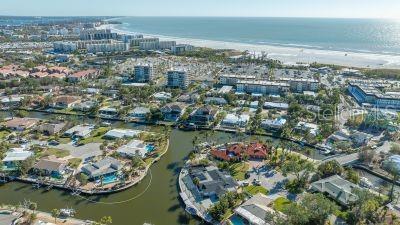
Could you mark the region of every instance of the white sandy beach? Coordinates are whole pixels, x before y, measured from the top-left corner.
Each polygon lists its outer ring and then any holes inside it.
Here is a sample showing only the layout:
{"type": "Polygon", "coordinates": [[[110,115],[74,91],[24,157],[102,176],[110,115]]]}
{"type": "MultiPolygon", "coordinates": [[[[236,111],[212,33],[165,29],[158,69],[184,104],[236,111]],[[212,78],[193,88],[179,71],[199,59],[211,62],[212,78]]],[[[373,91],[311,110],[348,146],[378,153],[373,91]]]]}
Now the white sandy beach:
{"type": "MultiPolygon", "coordinates": [[[[243,51],[249,51],[260,55],[262,51],[268,54],[268,58],[280,60],[284,63],[294,63],[298,62],[305,63],[311,63],[315,62],[327,64],[333,64],[351,67],[368,68],[377,68],[400,69],[400,56],[396,55],[377,54],[371,53],[347,52],[301,48],[265,45],[261,45],[241,43],[206,40],[173,37],[151,34],[143,34],[147,36],[158,37],[162,40],[173,40],[178,42],[176,43],[181,43],[190,44],[199,47],[205,47],[217,49],[233,49],[243,51]]],[[[122,34],[131,34],[136,33],[117,29],[112,25],[103,25],[97,29],[110,29],[115,32],[122,34]]]]}

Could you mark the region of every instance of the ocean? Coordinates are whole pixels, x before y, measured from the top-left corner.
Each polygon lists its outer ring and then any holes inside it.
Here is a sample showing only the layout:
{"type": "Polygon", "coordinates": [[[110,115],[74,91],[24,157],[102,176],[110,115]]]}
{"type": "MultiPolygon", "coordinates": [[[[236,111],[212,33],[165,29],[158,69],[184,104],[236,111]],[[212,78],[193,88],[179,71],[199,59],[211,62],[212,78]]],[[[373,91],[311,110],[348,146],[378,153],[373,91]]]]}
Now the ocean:
{"type": "Polygon", "coordinates": [[[375,19],[334,19],[312,18],[220,18],[198,17],[123,17],[112,20],[121,22],[123,24],[113,25],[115,29],[123,31],[173,37],[227,42],[242,43],[256,45],[264,45],[288,47],[307,49],[329,50],[347,52],[368,53],[400,56],[400,21],[375,19]]]}

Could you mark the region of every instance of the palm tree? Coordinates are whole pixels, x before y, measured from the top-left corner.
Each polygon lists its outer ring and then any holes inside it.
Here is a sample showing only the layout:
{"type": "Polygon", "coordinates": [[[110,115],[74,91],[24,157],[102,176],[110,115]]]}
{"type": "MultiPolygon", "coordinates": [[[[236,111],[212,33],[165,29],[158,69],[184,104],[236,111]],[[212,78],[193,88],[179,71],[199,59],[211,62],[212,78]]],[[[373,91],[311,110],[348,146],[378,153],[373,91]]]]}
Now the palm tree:
{"type": "Polygon", "coordinates": [[[57,219],[60,215],[61,211],[60,213],[60,210],[56,209],[53,209],[51,212],[52,217],[55,219],[55,223],[57,223],[57,219]]]}

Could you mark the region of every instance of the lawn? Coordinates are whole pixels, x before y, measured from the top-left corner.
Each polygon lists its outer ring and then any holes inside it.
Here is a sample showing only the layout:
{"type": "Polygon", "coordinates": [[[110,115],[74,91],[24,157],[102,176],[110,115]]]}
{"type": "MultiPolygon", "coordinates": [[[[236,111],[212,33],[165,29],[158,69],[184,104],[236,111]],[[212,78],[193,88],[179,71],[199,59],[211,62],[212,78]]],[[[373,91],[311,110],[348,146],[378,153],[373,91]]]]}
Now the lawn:
{"type": "Polygon", "coordinates": [[[6,137],[11,133],[6,130],[2,130],[4,131],[0,131],[0,139],[2,140],[6,138],[6,137]]]}
{"type": "Polygon", "coordinates": [[[279,197],[276,199],[275,200],[273,204],[273,208],[278,211],[282,212],[285,208],[286,207],[291,203],[291,201],[284,197],[279,197]]]}
{"type": "Polygon", "coordinates": [[[91,136],[80,141],[82,144],[95,143],[102,143],[104,141],[103,137],[105,133],[107,133],[110,129],[111,128],[103,127],[99,127],[98,129],[94,130],[91,136]]]}
{"type": "Polygon", "coordinates": [[[252,195],[257,195],[255,194],[261,193],[266,195],[268,194],[268,190],[261,186],[251,186],[253,185],[244,187],[244,191],[252,195]]]}
{"type": "Polygon", "coordinates": [[[236,163],[231,165],[229,170],[230,170],[233,177],[238,180],[245,180],[245,173],[249,170],[249,166],[248,163],[244,162],[240,162],[242,163],[236,163]]]}
{"type": "Polygon", "coordinates": [[[70,155],[69,151],[52,148],[48,148],[50,149],[45,150],[41,156],[43,157],[53,155],[57,157],[58,158],[63,158],[70,155]]]}
{"type": "Polygon", "coordinates": [[[73,158],[68,160],[68,165],[71,167],[76,169],[80,164],[81,164],[82,160],[78,158],[73,158]]]}

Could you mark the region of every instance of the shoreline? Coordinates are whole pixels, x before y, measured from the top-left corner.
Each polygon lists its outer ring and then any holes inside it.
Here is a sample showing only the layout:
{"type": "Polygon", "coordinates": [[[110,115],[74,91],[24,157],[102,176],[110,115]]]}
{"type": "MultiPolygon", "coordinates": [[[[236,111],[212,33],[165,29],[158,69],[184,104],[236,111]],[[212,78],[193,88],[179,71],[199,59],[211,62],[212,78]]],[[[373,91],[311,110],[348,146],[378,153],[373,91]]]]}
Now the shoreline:
{"type": "MultiPolygon", "coordinates": [[[[325,64],[330,64],[350,67],[379,69],[400,69],[400,55],[380,54],[376,53],[350,52],[331,50],[327,50],[308,48],[278,46],[263,44],[251,44],[235,42],[222,41],[206,40],[191,38],[184,38],[161,35],[153,34],[148,34],[139,32],[142,34],[148,36],[160,38],[162,40],[168,40],[175,41],[178,43],[189,44],[198,47],[206,47],[216,49],[229,49],[243,51],[249,51],[255,55],[259,55],[263,52],[267,53],[269,58],[281,61],[283,63],[292,64],[300,62],[309,64],[315,62],[325,64]]],[[[125,34],[134,34],[140,33],[124,30],[118,29],[116,24],[105,24],[96,28],[99,29],[109,29],[116,33],[125,34]]]]}

